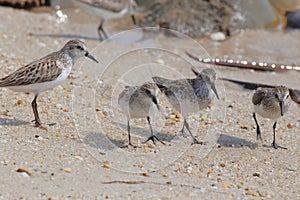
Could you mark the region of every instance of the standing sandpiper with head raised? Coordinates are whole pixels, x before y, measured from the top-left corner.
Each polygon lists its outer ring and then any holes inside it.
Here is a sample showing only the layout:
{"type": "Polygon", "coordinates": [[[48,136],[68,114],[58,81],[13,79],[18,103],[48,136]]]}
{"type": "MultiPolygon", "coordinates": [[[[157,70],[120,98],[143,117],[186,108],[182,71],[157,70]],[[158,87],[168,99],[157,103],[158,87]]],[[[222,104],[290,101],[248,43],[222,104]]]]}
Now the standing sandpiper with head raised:
{"type": "Polygon", "coordinates": [[[216,79],[216,72],[212,69],[205,69],[200,72],[195,68],[191,68],[197,77],[193,79],[185,79],[171,80],[160,77],[153,77],[154,81],[163,93],[167,96],[168,100],[174,107],[178,111],[183,115],[184,123],[181,132],[184,133],[184,127],[186,127],[189,133],[193,139],[193,144],[203,144],[203,142],[198,141],[193,135],[190,130],[189,126],[186,119],[189,113],[193,113],[208,107],[211,103],[213,99],[213,93],[219,98],[215,85],[216,79]]]}
{"type": "Polygon", "coordinates": [[[1,79],[0,80],[0,87],[7,87],[7,88],[17,92],[27,92],[34,93],[35,96],[32,102],[32,106],[35,118],[35,125],[39,126],[42,124],[38,113],[36,100],[39,95],[46,90],[51,89],[65,81],[69,75],[72,69],[73,65],[77,59],[84,56],[89,58],[96,62],[98,62],[87,50],[86,45],[82,41],[76,40],[71,40],[66,43],[60,51],[54,52],[44,57],[25,66],[20,68],[11,74],[1,79]]]}
{"type": "Polygon", "coordinates": [[[157,109],[160,110],[158,96],[159,89],[157,87],[154,83],[147,82],[140,86],[131,86],[133,87],[126,86],[126,87],[120,94],[118,100],[118,102],[123,111],[125,112],[127,119],[128,137],[130,146],[137,147],[131,143],[130,128],[130,119],[135,118],[142,118],[146,117],[150,127],[151,135],[144,143],[149,142],[147,141],[152,140],[155,145],[155,139],[163,144],[165,144],[165,143],[158,139],[153,133],[152,127],[151,125],[149,113],[151,106],[156,105],[157,109]]]}
{"type": "Polygon", "coordinates": [[[98,16],[101,19],[100,24],[98,27],[98,32],[100,39],[101,40],[109,38],[103,28],[103,25],[105,21],[109,19],[116,18],[128,15],[131,15],[132,20],[134,24],[135,25],[136,25],[136,21],[134,15],[134,9],[136,6],[136,2],[133,0],[76,0],[78,6],[82,8],[84,10],[92,15],[98,16]]]}
{"type": "Polygon", "coordinates": [[[280,117],[281,117],[288,111],[291,101],[291,99],[289,93],[289,89],[284,86],[277,86],[279,87],[269,88],[258,88],[254,93],[252,98],[252,102],[254,107],[253,117],[256,124],[257,138],[258,139],[262,140],[260,129],[259,125],[256,118],[256,113],[257,113],[264,118],[266,118],[274,120],[273,129],[273,140],[272,145],[275,149],[280,148],[287,149],[284,147],[282,147],[276,144],[275,136],[275,132],[277,121],[280,117]]]}

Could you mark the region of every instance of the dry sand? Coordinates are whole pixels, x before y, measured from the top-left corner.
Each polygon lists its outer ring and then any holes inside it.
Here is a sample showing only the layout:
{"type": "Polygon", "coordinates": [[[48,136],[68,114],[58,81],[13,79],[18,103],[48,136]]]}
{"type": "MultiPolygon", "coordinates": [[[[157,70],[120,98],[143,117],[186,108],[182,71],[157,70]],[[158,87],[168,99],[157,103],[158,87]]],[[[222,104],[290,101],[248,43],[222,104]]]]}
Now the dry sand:
{"type": "MultiPolygon", "coordinates": [[[[34,127],[31,122],[33,115],[30,104],[33,98],[32,94],[15,93],[1,88],[0,129],[0,199],[157,199],[300,199],[299,171],[300,167],[299,130],[300,124],[299,105],[293,104],[290,112],[278,122],[278,143],[289,150],[277,150],[262,145],[270,145],[272,140],[272,122],[259,118],[261,125],[263,142],[256,141],[256,132],[252,117],[251,92],[231,83],[218,81],[217,87],[222,98],[214,103],[211,108],[201,111],[189,118],[193,130],[200,139],[207,141],[207,145],[190,145],[191,139],[177,135],[182,122],[164,118],[162,113],[152,112],[154,130],[159,137],[166,141],[167,145],[140,144],[149,136],[149,129],[145,119],[133,121],[133,142],[142,147],[137,149],[119,148],[127,143],[126,122],[116,103],[117,94],[125,84],[139,84],[155,75],[177,78],[183,76],[192,77],[190,70],[192,64],[200,68],[204,66],[189,59],[183,55],[185,49],[197,55],[237,58],[293,64],[300,63],[299,54],[299,31],[289,32],[245,31],[220,44],[206,39],[198,41],[206,51],[188,38],[179,38],[167,37],[160,33],[149,31],[143,34],[139,31],[127,32],[116,36],[111,40],[100,43],[96,40],[97,34],[95,30],[98,19],[91,19],[87,22],[75,15],[65,22],[57,23],[58,18],[54,14],[29,12],[0,7],[0,76],[6,75],[19,67],[58,49],[73,36],[86,36],[85,41],[94,56],[101,62],[97,65],[86,59],[81,59],[75,66],[70,78],[64,84],[46,92],[38,99],[41,120],[48,123],[56,122],[55,126],[48,126],[44,129],[34,127]],[[65,37],[50,37],[45,35],[60,36],[65,37]]],[[[229,78],[277,85],[283,84],[300,90],[299,72],[275,73],[217,67],[219,76],[229,78]]],[[[172,117],[172,109],[162,96],[163,113],[172,117]]],[[[109,33],[115,32],[108,28],[109,33]]]]}

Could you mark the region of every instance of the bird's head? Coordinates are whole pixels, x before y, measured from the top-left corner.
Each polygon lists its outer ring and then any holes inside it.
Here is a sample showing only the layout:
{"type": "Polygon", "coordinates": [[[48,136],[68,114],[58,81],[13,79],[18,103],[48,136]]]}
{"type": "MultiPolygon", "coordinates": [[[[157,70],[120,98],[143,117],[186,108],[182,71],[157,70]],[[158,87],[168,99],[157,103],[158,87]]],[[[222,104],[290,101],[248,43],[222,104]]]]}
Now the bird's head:
{"type": "Polygon", "coordinates": [[[73,59],[73,63],[76,62],[77,59],[81,57],[87,57],[94,61],[94,62],[98,63],[98,61],[87,51],[87,47],[86,47],[85,43],[79,40],[69,40],[64,46],[61,51],[65,52],[66,53],[73,59]]]}

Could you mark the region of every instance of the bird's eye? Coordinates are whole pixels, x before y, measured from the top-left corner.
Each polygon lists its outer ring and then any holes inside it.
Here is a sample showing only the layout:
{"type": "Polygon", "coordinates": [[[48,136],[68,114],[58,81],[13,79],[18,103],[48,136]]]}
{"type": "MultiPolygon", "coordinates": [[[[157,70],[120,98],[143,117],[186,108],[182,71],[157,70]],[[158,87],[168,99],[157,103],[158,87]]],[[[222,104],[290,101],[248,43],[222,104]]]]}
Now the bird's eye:
{"type": "Polygon", "coordinates": [[[80,50],[84,50],[83,49],[79,44],[76,48],[80,50]]]}
{"type": "Polygon", "coordinates": [[[278,94],[276,92],[275,97],[278,98],[279,98],[278,94]]]}

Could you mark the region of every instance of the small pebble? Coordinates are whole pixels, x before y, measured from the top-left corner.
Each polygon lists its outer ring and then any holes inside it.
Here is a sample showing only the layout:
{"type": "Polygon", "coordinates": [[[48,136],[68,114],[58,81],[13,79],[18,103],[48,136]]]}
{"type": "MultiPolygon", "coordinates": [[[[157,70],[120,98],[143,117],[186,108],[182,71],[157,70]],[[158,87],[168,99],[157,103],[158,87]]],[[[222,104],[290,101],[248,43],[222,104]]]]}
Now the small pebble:
{"type": "Polygon", "coordinates": [[[17,105],[20,105],[24,104],[22,100],[17,100],[17,105]]]}
{"type": "Polygon", "coordinates": [[[80,156],[74,156],[75,158],[81,161],[85,160],[80,156]]]}
{"type": "Polygon", "coordinates": [[[244,125],[240,126],[241,129],[248,130],[249,129],[248,125],[244,125]]]}
{"type": "Polygon", "coordinates": [[[289,129],[293,128],[295,126],[291,123],[288,123],[287,126],[289,129]]]}
{"type": "Polygon", "coordinates": [[[260,174],[258,172],[256,172],[252,174],[254,175],[252,176],[260,177],[260,174]]]}
{"type": "Polygon", "coordinates": [[[106,162],[104,165],[103,163],[103,168],[111,168],[110,165],[109,166],[106,162]]]}
{"type": "Polygon", "coordinates": [[[148,173],[145,172],[140,175],[147,177],[149,176],[148,173]]]}
{"type": "Polygon", "coordinates": [[[69,168],[63,168],[63,172],[64,171],[68,173],[72,172],[71,171],[71,169],[69,168]]]}
{"type": "Polygon", "coordinates": [[[181,116],[182,115],[178,112],[174,112],[176,118],[180,118],[181,116]]]}
{"type": "Polygon", "coordinates": [[[164,65],[163,64],[165,63],[164,60],[160,59],[156,60],[156,63],[164,65]]]}
{"type": "Polygon", "coordinates": [[[293,165],[290,165],[286,168],[290,171],[297,171],[297,166],[293,165]]]}
{"type": "Polygon", "coordinates": [[[228,188],[228,185],[225,183],[223,183],[222,186],[225,190],[226,189],[228,188]]]}
{"type": "Polygon", "coordinates": [[[224,41],[226,38],[225,34],[222,32],[214,32],[216,33],[212,33],[210,36],[210,40],[211,39],[215,41],[224,41]]]}
{"type": "Polygon", "coordinates": [[[258,196],[257,195],[257,193],[253,192],[251,195],[254,197],[258,196]]]}

